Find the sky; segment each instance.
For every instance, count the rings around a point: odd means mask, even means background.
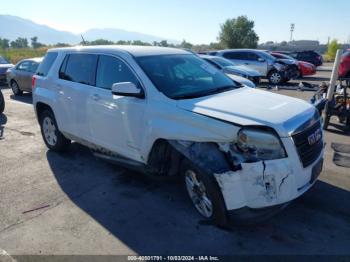
[[[290,41],[290,24],[295,23],[294,40],[317,40],[323,43],[327,43],[329,37],[338,39],[341,43],[350,41],[350,0],[217,0],[61,0],[57,1],[47,0],[16,0],[16,2],[10,1],[1,1],[0,8],[0,14],[14,15],[29,19],[41,24],[47,25],[56,29],[77,33],[81,33],[92,28],[116,28],[159,36],[167,39],[184,40],[195,44],[208,43],[216,41],[221,24],[227,19],[236,17],[240,15],[245,15],[251,20],[255,21],[255,30],[259,36],[261,43],[268,41]]]

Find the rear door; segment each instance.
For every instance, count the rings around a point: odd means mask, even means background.
[[[19,86],[21,90],[27,90],[26,85],[26,77],[30,74],[29,70],[31,65],[31,62],[29,61],[23,61],[16,67],[15,76],[15,80]]]
[[[91,89],[95,84],[95,76],[98,56],[93,54],[77,53],[66,54],[66,55],[60,68],[59,73],[59,77],[55,82],[55,87],[60,110],[62,110],[62,117],[64,122],[65,131],[79,139],[82,139],[91,142],[91,136],[87,114],[87,105],[91,90]]]
[[[134,72],[125,61],[118,57],[107,55],[99,55],[96,79],[96,87],[92,87],[89,99],[87,105],[88,118],[90,131],[95,144],[128,158],[139,161],[141,160],[139,150],[142,137],[143,123],[143,119],[146,108],[146,100],[138,98],[132,97],[113,95],[111,91],[113,83],[128,82],[132,82],[142,90],[141,83]]]
[[[22,78],[22,87],[21,85],[22,90],[30,92],[32,91],[31,85],[32,77],[36,71],[38,67],[39,64],[38,63],[33,61],[29,61],[28,69],[23,73]]]

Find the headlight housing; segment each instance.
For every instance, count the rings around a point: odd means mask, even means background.
[[[287,156],[285,149],[279,138],[273,132],[269,131],[262,130],[255,128],[242,128],[238,133],[238,137],[236,145],[238,150],[242,152],[245,158],[249,161],[272,160],[277,159],[286,158]]]

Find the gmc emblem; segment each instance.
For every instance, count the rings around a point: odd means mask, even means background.
[[[322,133],[321,129],[317,129],[315,132],[308,137],[308,142],[311,147],[313,145],[322,139]]]

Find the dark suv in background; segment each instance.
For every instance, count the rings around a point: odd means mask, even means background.
[[[323,59],[322,55],[315,51],[307,51],[289,52],[285,52],[277,51],[280,53],[286,54],[290,56],[291,56],[297,60],[302,61],[308,62],[316,66],[322,66],[323,64]]]

